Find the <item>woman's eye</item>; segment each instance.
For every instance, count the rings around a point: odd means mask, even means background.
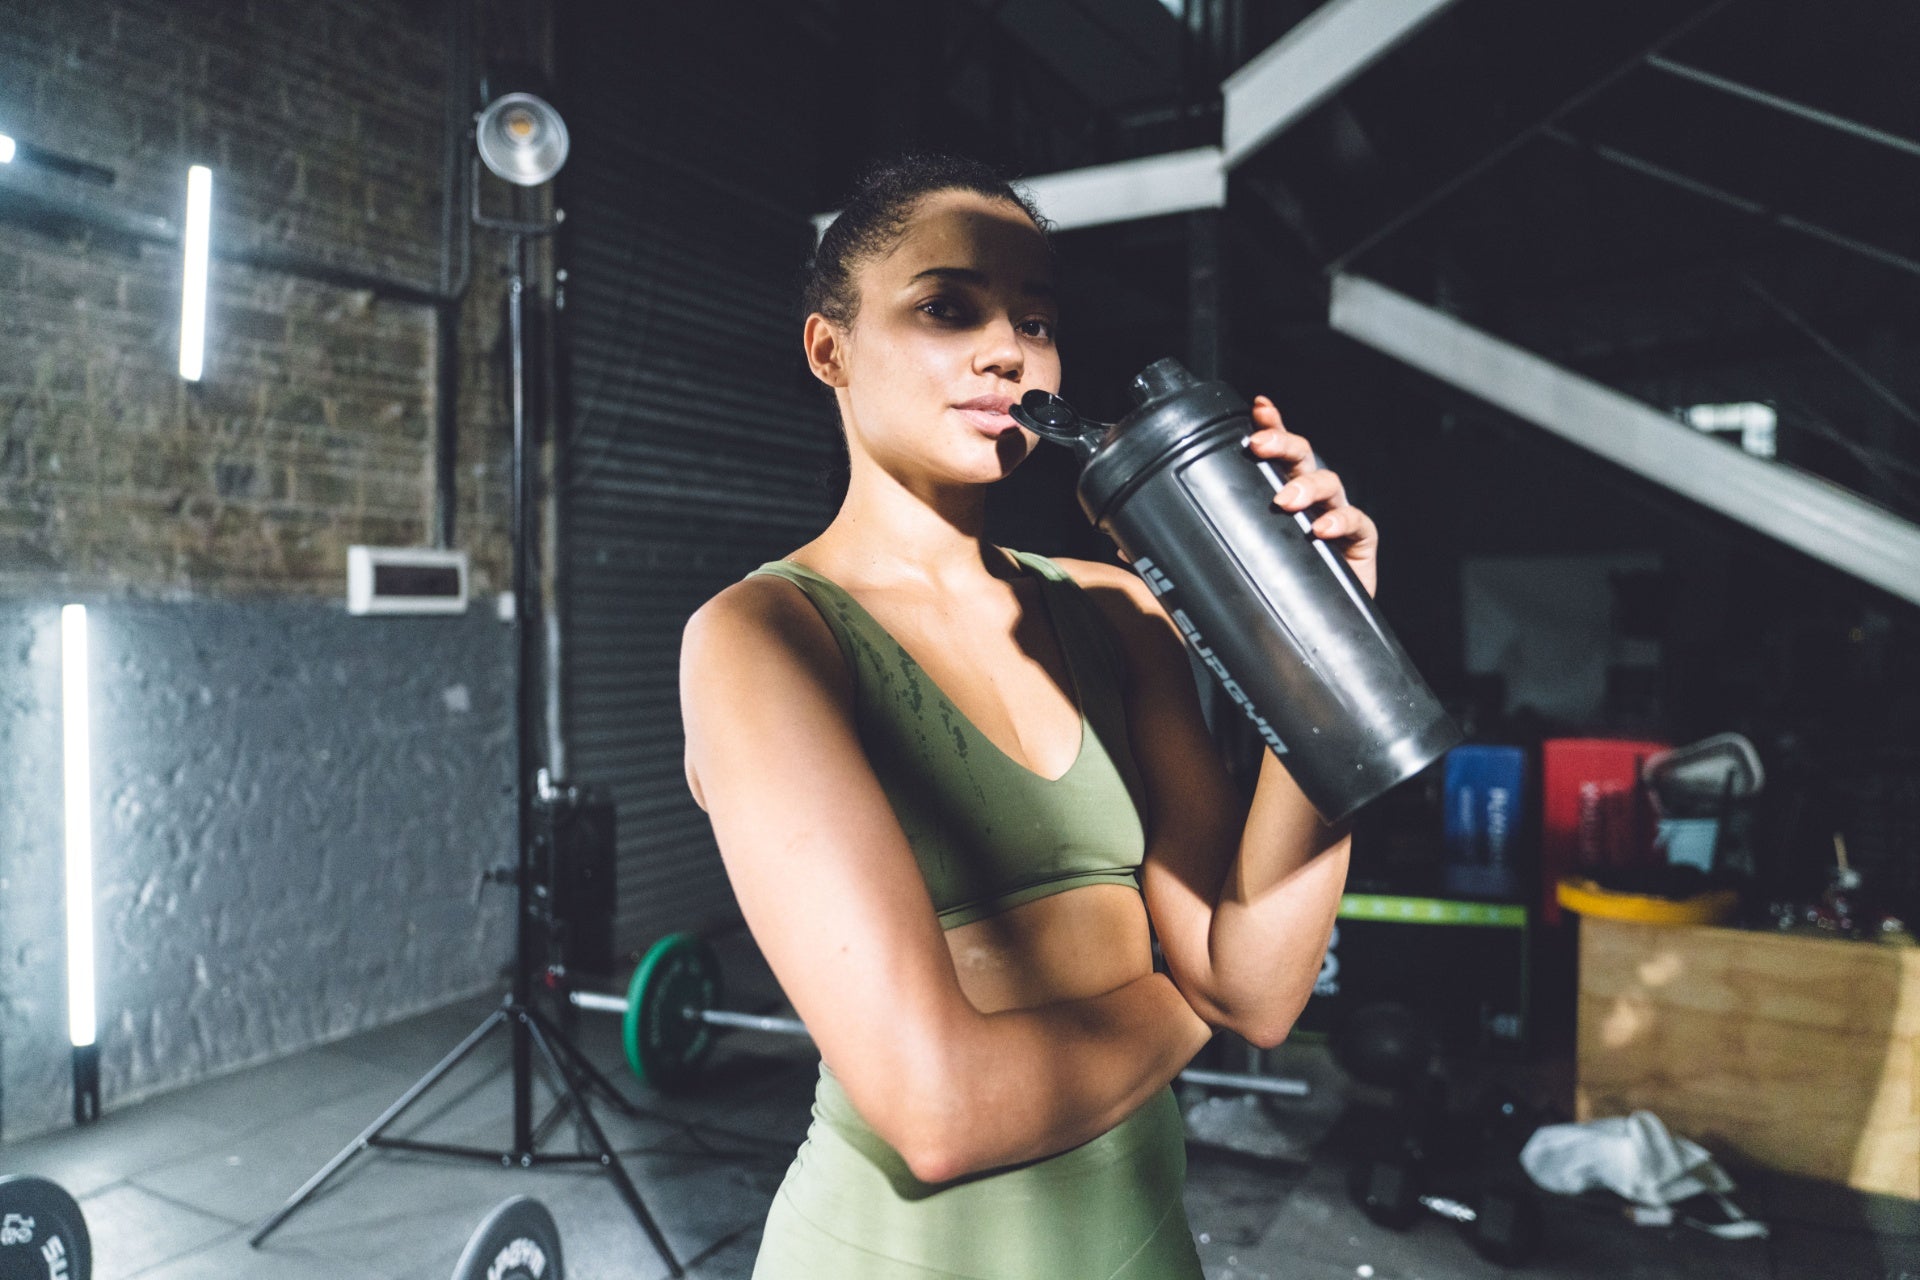
[[[919,304],[917,310],[937,320],[955,322],[966,320],[969,314],[963,307],[946,298],[934,298]],[[1031,337],[1052,339],[1055,332],[1054,321],[1037,317],[1020,322],[1018,327],[1027,332]]]

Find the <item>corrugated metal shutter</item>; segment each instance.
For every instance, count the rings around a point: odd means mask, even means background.
[[[755,566],[813,537],[832,515],[830,491],[820,478],[837,450],[831,406],[801,360],[793,290],[813,232],[807,219],[813,143],[802,135],[795,102],[806,90],[808,32],[761,22],[726,30],[651,6],[622,20],[559,9],[561,97],[575,144],[558,192],[567,217],[560,255],[568,276],[562,332],[570,479],[564,504],[563,699],[571,781],[608,784],[618,807],[618,946],[637,949],[665,932],[738,916],[705,818],[686,791],[677,688],[679,634],[692,609]]]

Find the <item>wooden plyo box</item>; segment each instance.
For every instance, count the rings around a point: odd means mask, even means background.
[[[1580,1120],[1650,1109],[1675,1133],[1692,1139],[1716,1154],[1878,1193],[1920,1200],[1920,949],[1694,925],[1653,925],[1580,917],[1576,1114]]]

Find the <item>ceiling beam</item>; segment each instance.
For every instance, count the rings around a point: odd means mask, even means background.
[[[1033,197],[1041,212],[1062,230],[1225,206],[1226,178],[1219,147],[1209,146],[1017,180]]]
[[[1331,0],[1222,82],[1224,144],[1021,179],[1045,215],[1062,230],[1225,206],[1226,172],[1355,77],[1456,0]],[[838,215],[838,209],[812,215],[817,239]]]
[[[1920,142],[1738,82],[1655,54],[1647,59],[1648,66],[1666,73],[1837,131],[1915,157],[1920,157]]]
[[[1333,277],[1329,321],[1331,328],[1477,397],[1848,574],[1913,603],[1920,604],[1920,528],[1846,490],[1812,475],[1729,448],[1651,407],[1565,369],[1363,277],[1342,274]]]
[[[1450,6],[1455,0],[1331,0],[1290,29],[1285,35],[1233,73],[1221,84],[1224,103],[1223,148],[1226,166],[1232,169]]]
[[[1219,147],[1200,148],[1015,180],[1017,186],[1024,188],[1058,231],[1225,206],[1226,178]],[[829,211],[812,216],[817,239],[840,211]]]
[[[1581,86],[1542,117],[1534,120],[1496,146],[1478,155],[1471,163],[1419,197],[1355,243],[1328,266],[1329,276],[1343,271],[1354,259],[1393,235],[1437,205],[1502,162],[1536,136],[1551,130],[1555,123],[1608,90],[1644,66],[1647,58],[1696,29],[1734,0],[1709,0],[1663,33],[1650,46],[1615,64],[1598,78]]]
[[[1744,197],[1620,150],[1549,127],[1542,136],[1620,167],[1715,202],[1776,227],[1797,233],[1912,275],[1920,275],[1920,261]]]

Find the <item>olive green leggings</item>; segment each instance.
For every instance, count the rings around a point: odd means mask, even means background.
[[[863,1121],[823,1062],[808,1134],[777,1193],[767,1220],[752,1280],[1202,1280],[1182,1198],[1186,1164],[1182,1122],[1172,1088],[1165,1089],[1101,1137],[1049,1158],[943,1184],[927,1184],[913,1177],[902,1158]]]

